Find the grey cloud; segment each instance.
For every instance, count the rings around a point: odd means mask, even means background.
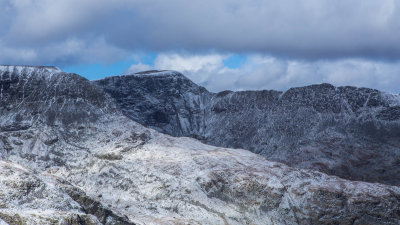
[[[25,46],[34,45],[34,46],[57,42],[72,38],[91,38],[99,35],[102,31],[98,24],[104,16],[109,17],[111,13],[118,9],[123,1],[89,0],[82,1],[76,0],[62,0],[58,1],[42,0],[28,0],[22,1],[18,0],[8,2],[14,12],[12,23],[8,32],[3,38],[7,42],[12,45],[21,45]]]
[[[1,37],[7,34],[7,30],[8,31],[12,21],[13,17],[13,12],[12,7],[8,1],[0,1],[0,37]]]
[[[196,50],[215,48],[219,50],[231,52],[260,52],[298,58],[326,58],[350,56],[396,58],[400,56],[399,2],[395,1],[358,0],[354,1],[287,1],[261,1],[257,0],[243,1],[185,1],[175,0],[173,1],[156,1],[158,5],[151,1],[147,4],[143,4],[136,12],[137,21],[145,21],[146,27],[138,36],[145,37],[147,41],[129,42],[136,39],[128,33],[124,38],[114,39],[119,46],[132,48],[139,47],[138,44],[152,49],[161,50],[173,48],[182,48]],[[134,29],[138,24],[134,21],[128,25],[130,29]],[[118,31],[111,34],[117,35],[123,31]]]
[[[335,1],[325,0],[306,0],[302,1],[288,0],[275,1],[271,0],[222,0],[218,1],[210,0],[165,0],[123,0],[109,1],[105,0],[69,1],[32,0],[18,1],[5,0],[2,4],[8,6],[8,26],[0,22],[0,26],[8,27],[7,32],[0,37],[3,43],[9,47],[16,47],[32,48],[60,42],[73,38],[87,41],[93,38],[103,37],[107,45],[127,51],[145,50],[160,51],[183,49],[193,52],[203,52],[211,49],[226,52],[247,52],[271,54],[285,58],[306,59],[353,57],[388,59],[400,59],[400,2],[396,0],[339,0]],[[0,13],[6,12],[4,7]]]
[[[105,63],[111,63],[116,61],[125,59],[128,55],[128,52],[107,44],[103,38],[95,38],[89,41],[80,39],[71,38],[59,42],[51,43],[45,46],[19,47],[10,47],[0,41],[0,64],[11,64],[24,65],[28,64],[35,65],[44,65],[51,64],[61,66],[75,64],[81,64],[96,63],[100,62]]]

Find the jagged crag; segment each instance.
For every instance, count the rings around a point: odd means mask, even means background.
[[[0,224],[264,224],[400,224],[399,156],[400,136],[400,111],[399,96],[382,93],[376,90],[350,87],[336,87],[326,84],[291,89],[285,92],[271,91],[258,91],[210,93],[206,89],[195,84],[178,72],[168,71],[154,71],[90,81],[75,74],[65,73],[54,67],[0,66]],[[193,138],[177,138],[185,135]]]

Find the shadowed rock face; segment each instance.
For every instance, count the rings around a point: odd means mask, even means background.
[[[400,185],[400,96],[386,94],[374,89],[350,87],[337,87],[327,84],[315,85],[290,89],[286,92],[272,91],[246,91],[236,92],[226,91],[214,94],[195,84],[177,72],[152,71],[144,75],[140,74],[106,78],[95,82],[114,97],[126,116],[144,125],[174,136],[191,136],[211,145],[246,149],[265,156],[272,160],[282,162],[294,167],[314,169],[349,179]]]
[[[135,121],[137,121],[148,127],[176,136],[190,136],[190,135],[204,132],[205,125],[204,120],[204,109],[209,102],[212,96],[206,89],[195,84],[178,72],[170,71],[150,71],[138,73],[134,76],[118,76],[96,81],[94,82],[105,89],[117,102],[124,114]]]

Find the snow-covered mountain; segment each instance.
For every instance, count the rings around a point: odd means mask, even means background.
[[[41,67],[8,67],[0,67],[0,86],[2,94],[0,100],[0,224],[301,224],[400,224],[400,188],[396,186],[347,180],[310,170],[292,168],[280,163],[269,161],[263,157],[246,150],[210,146],[191,138],[169,136],[143,126],[125,116],[119,110],[121,103],[102,91],[100,87],[77,75],[64,73],[55,68]],[[182,79],[179,74],[169,72],[161,74],[166,80]],[[205,98],[188,104],[201,108],[210,103]],[[183,87],[193,84],[189,82],[178,86]],[[150,77],[159,80],[160,74]],[[199,92],[208,93],[202,88],[198,88]],[[204,128],[199,124],[199,132]],[[156,99],[147,97],[148,101]]]
[[[206,89],[195,84],[178,72],[168,71],[151,71],[131,75],[111,77],[93,82],[100,86],[116,100],[123,113],[130,118],[144,125],[174,136],[187,136],[196,138],[205,143],[217,146],[246,149],[265,156],[270,160],[282,162],[294,167],[311,169],[353,180],[377,182],[393,185],[400,185],[400,96],[384,93],[373,89],[350,87],[337,87],[327,84],[323,84],[297,88],[292,88],[285,92],[275,91],[250,91],[210,93]]]

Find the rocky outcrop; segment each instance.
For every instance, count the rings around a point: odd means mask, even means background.
[[[286,92],[272,91],[242,91],[238,92],[226,91],[217,94],[211,93],[193,83],[178,72],[152,71],[145,75],[139,74],[106,78],[95,82],[114,97],[125,115],[142,124],[174,136],[190,136],[212,145],[235,148],[243,148],[267,157],[271,160],[282,162],[291,166],[316,170],[348,179],[382,183],[400,186],[400,113],[400,97],[371,89],[351,87],[337,87],[327,84],[315,85],[290,89]]]
[[[66,224],[77,225],[79,224],[94,225],[99,223],[112,225],[125,224],[132,224],[127,219],[117,216],[110,210],[105,208],[101,204],[90,199],[81,191],[67,182],[59,178],[44,174],[36,174],[22,165],[0,160],[0,225],[2,220],[8,224]]]
[[[87,214],[95,217],[101,224],[124,225],[134,225],[128,218],[119,216],[115,214],[112,210],[106,208],[99,202],[89,197],[82,191],[74,187],[66,187],[65,190],[72,199],[80,205],[83,212]]]

